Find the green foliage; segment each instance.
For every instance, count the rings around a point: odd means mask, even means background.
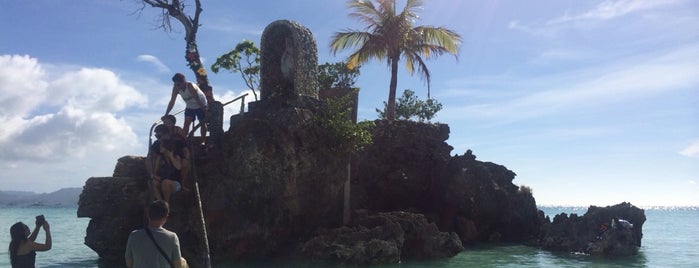
[[[327,63],[318,66],[318,84],[321,89],[340,88],[351,88],[355,85],[356,79],[360,73],[359,68],[352,69],[348,68],[346,63],[342,62],[337,62],[333,64]]]
[[[406,89],[398,100],[396,106],[395,111],[397,119],[410,120],[413,118],[417,118],[419,122],[429,121],[434,117],[436,113],[442,109],[442,104],[434,99],[429,99],[425,101],[420,100],[414,93],[412,90]],[[380,118],[386,119],[387,102],[384,102],[384,110],[376,109]]]
[[[351,120],[351,105],[353,97],[359,92],[355,89],[353,92],[342,97],[326,99],[326,108],[315,116],[316,120],[329,137],[333,144],[329,144],[329,149],[343,153],[351,153],[356,152],[362,149],[366,146],[372,143],[372,138],[371,131],[375,126],[374,122],[367,121],[356,123]]]
[[[260,50],[256,47],[252,41],[244,40],[242,42],[237,44],[235,48],[229,52],[218,57],[215,63],[211,66],[211,70],[216,74],[221,68],[226,69],[233,73],[240,73],[247,87],[252,90],[256,100],[258,99],[255,91],[259,86],[260,64]]]
[[[458,47],[462,38],[455,32],[444,27],[422,26],[415,26],[414,23],[419,17],[416,12],[421,9],[423,1],[419,0],[406,0],[403,10],[396,10],[396,0],[349,0],[349,7],[354,11],[349,15],[366,24],[364,32],[350,29],[343,32],[337,32],[333,35],[330,49],[335,54],[338,50],[355,49],[349,56],[347,60],[348,67],[353,68],[371,60],[386,60],[391,70],[391,78],[389,86],[389,94],[386,119],[391,120],[395,119],[398,62],[403,58],[407,70],[412,75],[416,69],[426,81],[428,86],[428,100],[430,95],[430,85],[431,75],[425,63],[426,60],[446,53],[458,55]]]

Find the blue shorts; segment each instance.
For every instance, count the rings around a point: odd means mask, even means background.
[[[186,117],[192,118],[192,121],[198,120],[202,123],[205,119],[205,113],[203,109],[201,108],[195,109],[191,109],[187,108],[186,110],[185,108],[185,117]]]
[[[176,188],[175,192],[179,192],[182,188],[182,186],[180,182],[178,181],[174,181],[176,186]]]
[[[168,179],[164,179],[164,180],[168,180],[175,184],[176,188],[174,192],[178,192],[182,189],[182,185],[180,181],[177,181]]]

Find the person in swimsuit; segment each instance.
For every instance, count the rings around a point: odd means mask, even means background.
[[[51,249],[52,243],[49,223],[44,220],[42,215],[41,220],[38,216],[34,230],[30,233],[29,227],[22,222],[18,222],[11,226],[10,230],[11,236],[11,241],[9,245],[10,261],[12,268],[35,268],[36,251],[47,251]],[[39,231],[42,226],[46,234],[45,241],[43,244],[35,242]]]

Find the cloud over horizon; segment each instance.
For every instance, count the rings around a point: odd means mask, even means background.
[[[29,56],[9,55],[1,55],[0,60],[0,104],[9,108],[0,110],[0,119],[4,121],[4,126],[0,131],[0,162],[5,171],[2,180],[23,181],[26,172],[36,165],[42,165],[45,170],[56,169],[56,174],[37,174],[37,176],[57,176],[62,173],[67,177],[84,181],[89,175],[80,173],[86,164],[96,166],[113,167],[117,158],[135,151],[139,145],[136,134],[121,114],[132,108],[139,109],[147,105],[148,98],[123,81],[114,73],[106,69],[92,68],[47,68],[35,58]],[[51,183],[36,186],[48,187]]]

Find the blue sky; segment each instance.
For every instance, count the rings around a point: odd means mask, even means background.
[[[500,163],[517,173],[514,184],[531,186],[538,204],[611,205],[624,201],[639,205],[699,205],[699,21],[699,3],[693,0],[609,1],[541,0],[534,1],[466,1],[426,0],[418,25],[448,26],[463,37],[458,60],[449,54],[427,62],[432,74],[432,95],[445,106],[434,121],[451,125],[449,144],[455,147],[451,154],[462,154],[470,148],[479,160]],[[136,0],[106,1],[0,0],[0,105],[0,121],[0,190],[52,191],[65,187],[82,187],[88,177],[110,176],[119,156],[146,154],[148,127],[164,113],[170,93],[172,73],[183,72],[193,81],[193,76],[185,65],[183,31],[178,23],[170,34],[157,29],[159,10],[146,8],[139,14],[140,4]],[[264,27],[279,18],[297,21],[313,31],[318,47],[319,63],[342,61],[348,53],[330,54],[329,41],[335,31],[364,28],[348,16],[346,1],[297,0],[283,1],[211,1],[204,1],[197,41],[206,67],[245,38],[258,44]],[[361,88],[359,119],[376,119],[375,110],[387,98],[390,73],[384,61],[363,65],[357,85]],[[236,73],[209,74],[217,99],[227,101],[248,91]],[[426,99],[426,84],[417,75],[411,77],[401,68],[397,89],[410,89]],[[185,107],[179,99],[174,110]]]

